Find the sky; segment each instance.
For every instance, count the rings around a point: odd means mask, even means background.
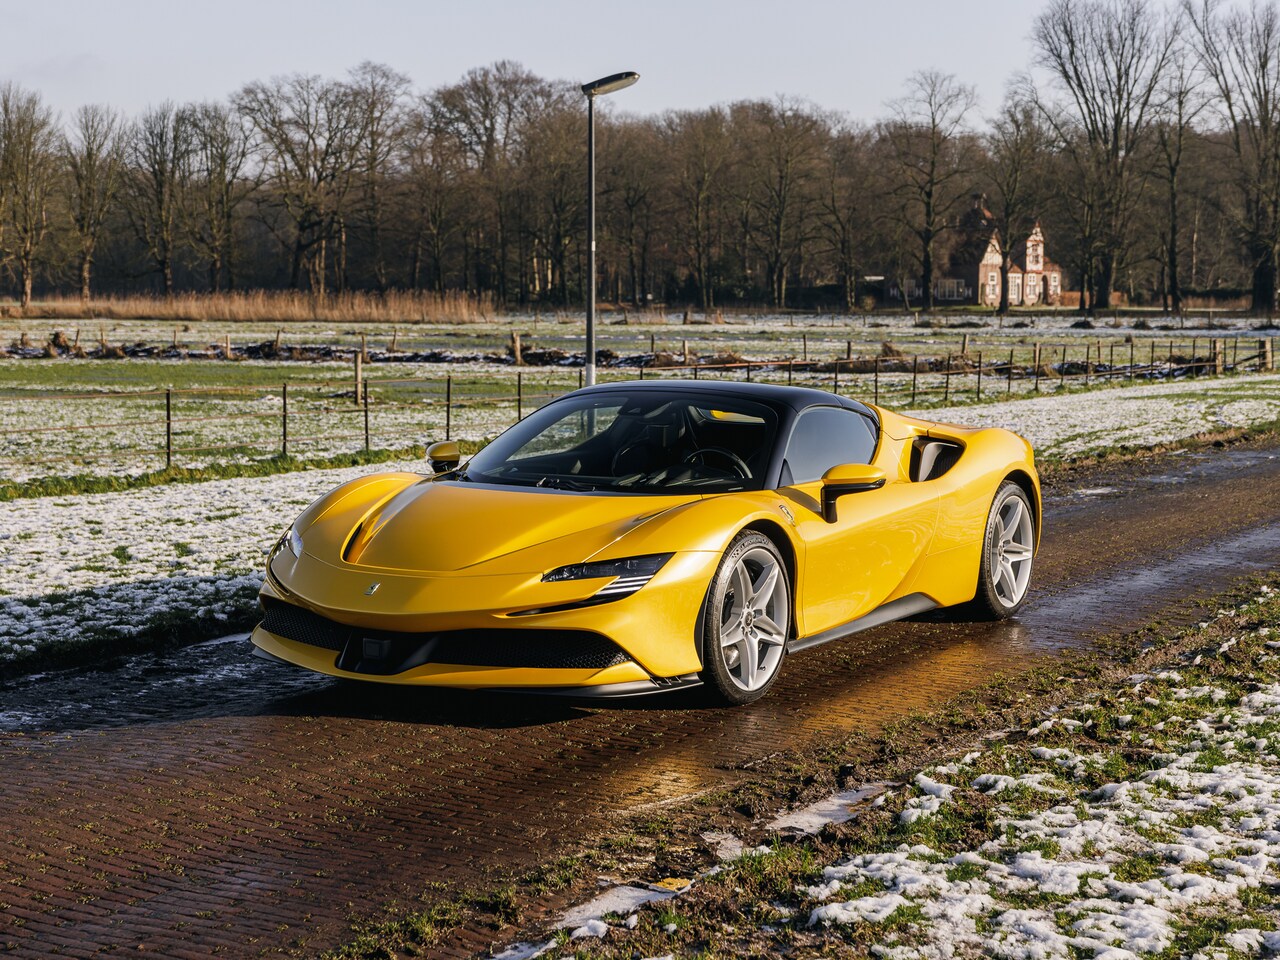
[[[41,4],[19,4],[4,2],[7,40],[0,78],[37,90],[65,117],[84,102],[106,103],[132,114],[154,102],[223,99],[246,82],[299,71],[338,77],[363,60],[380,61],[408,75],[420,91],[457,81],[467,70],[503,59],[515,60],[542,77],[583,82],[628,69],[640,72],[640,83],[613,96],[617,109],[644,115],[786,94],[869,121],[885,114],[885,102],[900,95],[908,75],[925,67],[951,73],[977,89],[984,114],[997,111],[1009,77],[1029,66],[1031,21],[1049,0],[989,0],[978,6],[939,0],[652,0],[607,3],[559,0],[213,0],[55,0]]]

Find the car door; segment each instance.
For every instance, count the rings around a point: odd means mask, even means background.
[[[930,485],[911,483],[901,460],[899,445],[888,439],[877,447],[876,429],[870,420],[851,410],[838,407],[812,407],[800,414],[789,437],[781,493],[788,503],[805,554],[797,586],[799,632],[808,637],[856,619],[872,611],[896,593],[928,549],[936,526],[939,502]],[[823,518],[821,476],[834,465],[873,462],[887,473],[887,482],[880,489],[845,495],[838,500],[834,524]]]

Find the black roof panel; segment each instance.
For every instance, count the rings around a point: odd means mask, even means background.
[[[870,407],[853,399],[813,388],[734,381],[720,381],[677,379],[656,379],[610,382],[580,389],[565,396],[573,396],[589,392],[605,392],[614,390],[673,391],[694,395],[731,396],[786,405],[797,411],[814,406],[840,406],[856,411],[878,422],[878,417]]]

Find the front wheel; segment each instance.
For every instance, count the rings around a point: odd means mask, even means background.
[[[1003,619],[1012,616],[1025,603],[1032,570],[1035,541],[1035,523],[1031,503],[1025,491],[1013,481],[1006,480],[997,491],[988,516],[981,559],[977,592],[974,602],[976,612],[990,619]]]
[[[737,536],[726,551],[712,581],[703,615],[702,632],[703,669],[700,675],[716,701],[735,706],[751,702],[763,696],[777,678],[785,655],[790,623],[790,588],[785,564],[774,542],[759,533],[747,532]]]

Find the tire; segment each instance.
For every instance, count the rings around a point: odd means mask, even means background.
[[[723,705],[742,705],[758,699],[768,691],[780,673],[790,629],[791,590],[785,562],[773,541],[757,532],[745,532],[737,536],[728,547],[713,578],[704,607],[701,628],[703,667],[700,676],[712,700]]]
[[[983,619],[998,620],[1013,616],[1026,602],[1034,558],[1036,523],[1032,505],[1026,492],[1015,482],[1006,479],[999,487],[993,500],[986,523],[976,594],[972,606],[975,615]]]

